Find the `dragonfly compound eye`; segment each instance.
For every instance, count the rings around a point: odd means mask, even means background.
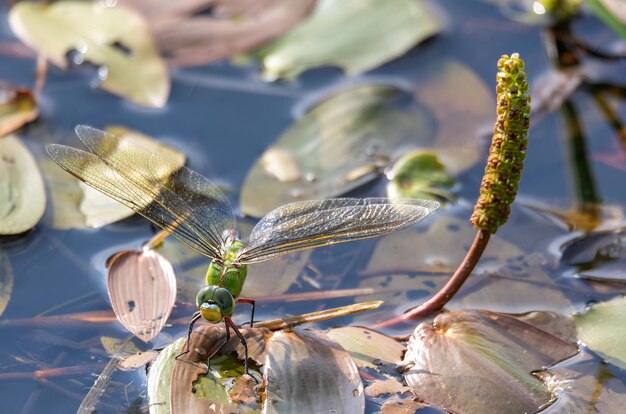
[[[210,285],[202,287],[198,293],[196,299],[196,304],[203,318],[212,323],[217,323],[223,320],[223,318],[229,316],[233,313],[235,305],[235,301],[232,295],[227,289]]]

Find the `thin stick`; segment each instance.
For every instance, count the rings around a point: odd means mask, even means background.
[[[481,256],[488,243],[491,234],[484,230],[479,230],[467,254],[451,278],[441,290],[431,298],[421,305],[409,310],[399,317],[374,325],[373,328],[377,328],[388,327],[400,323],[405,322],[409,319],[414,319],[422,317],[442,309],[445,305],[457,292],[471,273]]]
[[[162,230],[157,233],[145,244],[144,248],[150,250],[152,250],[160,246],[165,238],[170,234],[170,232],[163,230]]]
[[[39,96],[41,93],[44,87],[48,69],[48,62],[46,58],[43,54],[38,54],[36,61],[36,79],[34,87],[33,92],[35,96]]]

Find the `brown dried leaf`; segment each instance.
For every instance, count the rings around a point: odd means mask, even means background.
[[[408,368],[404,377],[419,399],[457,413],[534,412],[551,400],[552,394],[539,380],[529,373],[575,355],[578,351],[577,346],[509,315],[485,311],[461,311],[438,315],[431,324],[421,323],[410,338],[404,361]]]
[[[153,361],[158,357],[159,353],[154,350],[151,350],[124,357],[119,361],[118,366],[119,369],[125,371],[129,371],[137,369]]]
[[[143,251],[124,251],[117,254],[110,260],[107,277],[107,288],[113,309],[119,321],[132,333],[142,340],[148,342],[158,334],[167,320],[175,302],[176,294],[176,281],[174,271],[170,263],[162,256],[151,250]]]
[[[189,0],[173,2],[165,2],[161,0],[123,0],[122,4],[135,8],[145,15],[154,34],[159,48],[173,66],[187,66],[205,64],[247,52],[285,33],[307,16],[315,4],[315,0]]]
[[[0,137],[10,133],[38,117],[38,110],[37,103],[30,90],[18,87],[7,82],[0,82]]]

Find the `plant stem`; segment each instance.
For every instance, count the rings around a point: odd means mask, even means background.
[[[405,322],[409,319],[414,319],[426,316],[434,312],[441,310],[445,305],[456,293],[470,275],[485,249],[487,245],[491,235],[488,231],[480,229],[477,233],[473,242],[465,257],[445,286],[436,294],[431,298],[422,304],[407,311],[401,316],[375,325],[374,328],[388,327],[398,323]]]

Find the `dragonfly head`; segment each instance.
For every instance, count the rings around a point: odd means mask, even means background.
[[[214,323],[218,323],[224,319],[222,318],[229,316],[233,313],[235,305],[235,301],[232,294],[225,288],[219,287],[212,285],[205,285],[198,293],[196,299],[196,304],[203,318],[209,322]]]

